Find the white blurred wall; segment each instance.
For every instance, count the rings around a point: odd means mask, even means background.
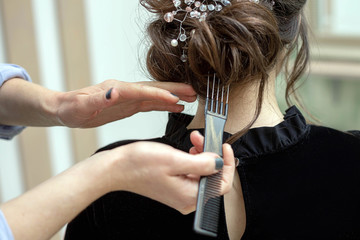
[[[146,13],[141,11],[137,1],[128,1],[124,9],[124,1],[112,0],[93,0],[84,2],[85,6],[87,27],[92,79],[93,84],[109,79],[116,79],[124,81],[143,81],[147,80],[140,67],[139,60],[139,46],[143,36],[139,24],[139,18]],[[40,74],[43,85],[48,88],[62,92],[65,88],[63,72],[60,36],[56,13],[56,5],[54,0],[32,0],[36,40],[40,66]],[[150,112],[139,114],[127,119],[106,125],[97,129],[98,135],[98,148],[112,142],[124,139],[140,139],[160,136],[164,133],[164,129],[167,119],[167,113]],[[11,141],[0,140],[0,202],[6,201],[17,196],[23,192],[24,188],[22,173],[21,160],[18,143],[16,137]],[[71,166],[74,162],[72,151],[71,137],[68,129],[60,127],[56,127],[47,129],[51,159],[50,158],[53,176]],[[3,34],[0,33],[0,62],[6,62],[6,53],[3,42]]]
[[[336,36],[348,37],[355,36],[360,37],[360,20],[359,15],[360,1],[356,0],[315,0],[317,6],[318,18],[319,29],[320,33],[325,34]]]
[[[147,12],[139,6],[138,1],[127,1],[125,6],[123,1],[112,0],[85,1],[85,5],[87,25],[87,29],[91,59],[90,63],[91,67],[91,73],[93,77],[93,84],[98,83],[106,79],[116,79],[130,82],[147,80],[145,75],[141,68],[139,59],[143,58],[146,54],[140,50],[141,42],[144,38],[143,33],[144,19],[141,19],[147,16]],[[150,112],[138,114],[130,118],[123,120],[98,128],[98,142],[100,146],[122,139],[127,139],[148,138],[162,135],[164,131],[164,126],[167,120],[167,113]]]
[[[8,141],[0,140],[0,203],[8,200],[20,194],[24,191],[23,179],[22,174],[21,162],[17,137],[15,137],[12,141]],[[3,35],[2,21],[1,10],[0,13],[0,62],[2,63],[6,61],[6,56],[5,45]]]

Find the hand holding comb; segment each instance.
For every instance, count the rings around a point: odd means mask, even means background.
[[[223,86],[220,94],[220,79],[217,79],[216,74],[214,74],[212,84],[212,92],[211,97],[209,96],[210,90],[210,76],[208,76],[207,89],[207,95],[205,105],[205,131],[204,152],[213,152],[222,157],[223,134],[228,112],[229,86],[227,87],[226,92]],[[206,177],[201,177],[199,185],[199,190],[194,225],[194,230],[198,233],[209,236],[216,237],[218,230],[218,225],[221,199],[220,194],[222,174],[222,170],[217,173]]]

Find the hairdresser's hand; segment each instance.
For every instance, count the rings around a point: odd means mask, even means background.
[[[94,201],[107,193],[117,190],[125,190],[140,194],[156,200],[176,209],[184,214],[189,213],[195,209],[198,189],[198,180],[200,175],[208,175],[216,172],[215,168],[217,155],[213,153],[203,153],[196,155],[191,155],[160,143],[144,142],[138,142],[98,153],[77,164],[58,175],[48,180],[22,195],[0,206],[12,231],[15,239],[49,239],[66,224]],[[233,153],[229,145],[224,145],[223,149],[224,157],[224,173],[233,163]],[[232,184],[232,177],[224,176],[221,193],[226,193]]]
[[[203,152],[204,142],[204,137],[197,131],[193,131],[190,136],[190,139],[193,145],[193,146],[189,151],[190,154],[199,154]],[[230,164],[226,165],[225,163],[223,170],[223,176],[224,180],[226,180],[231,179],[231,183],[234,176],[235,166],[235,159],[233,154],[232,157],[232,161],[227,162]],[[227,144],[224,144],[224,146],[228,147],[232,152],[233,153],[231,145]],[[225,156],[224,150],[223,152],[224,156]]]
[[[230,145],[224,145],[224,158],[216,163],[217,155],[213,153],[203,153],[196,155],[191,155],[163,144],[148,142],[139,142],[96,154],[99,159],[111,159],[108,167],[109,171],[107,177],[108,177],[109,187],[108,191],[125,190],[146,196],[169,206],[179,211],[185,215],[195,210],[197,198],[199,180],[200,176],[213,174],[217,172],[216,166],[220,167],[224,166],[225,171],[233,167],[233,153]],[[224,194],[229,191],[232,183],[232,176],[225,174],[222,185],[221,193]]]
[[[180,100],[191,102],[196,101],[196,94],[190,85],[178,83],[160,82],[145,82],[131,83],[112,80],[108,80],[99,84],[74,91],[64,93],[60,93],[60,99],[57,101],[59,105],[56,115],[61,124],[70,127],[84,128],[95,127],[114,121],[128,117],[138,112],[157,111],[162,111],[179,112],[183,111],[184,107],[176,103]]]

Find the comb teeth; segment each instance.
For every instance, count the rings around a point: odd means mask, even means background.
[[[221,185],[222,171],[212,176],[212,178],[207,178],[206,188],[204,190],[204,197],[201,209],[203,209],[202,217],[200,220],[200,228],[210,232],[206,235],[212,235],[209,233],[214,233],[215,237],[218,230],[218,226],[220,206],[220,191]]]
[[[221,86],[220,79],[216,79],[216,74],[214,74],[213,79],[211,84],[210,81],[210,76],[208,76],[207,85],[207,95],[206,100],[205,111],[210,112],[214,114],[218,114],[221,117],[226,118],[227,116],[228,105],[229,97],[229,84],[226,88],[223,86]]]
[[[214,152],[221,156],[222,156],[223,133],[228,111],[229,86],[225,92],[225,87],[220,87],[220,79],[217,79],[215,73],[211,84],[210,81],[210,76],[208,76],[207,91],[207,96],[205,104],[205,131],[204,152]],[[222,175],[222,170],[217,173],[206,177],[201,177],[199,185],[199,189],[196,214],[195,212],[194,230],[198,233],[209,236],[215,237],[217,236],[220,211],[221,198],[220,194]],[[223,102],[225,98],[227,102]]]

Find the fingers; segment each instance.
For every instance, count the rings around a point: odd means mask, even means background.
[[[223,174],[223,182],[222,186],[221,193],[224,194],[230,191],[233,181],[235,169],[234,153],[233,152],[231,145],[230,145],[226,143],[224,144],[223,145],[223,157],[224,161]]]
[[[231,145],[227,144],[223,144],[223,172],[221,190],[221,195],[222,195],[230,191],[231,187],[232,187],[235,170],[235,166],[234,155]],[[202,144],[203,138],[199,132],[196,131],[192,132],[195,141],[200,141],[198,142]],[[190,149],[190,154],[197,154],[196,156],[202,155],[197,152],[199,151],[194,147]],[[192,172],[190,171],[189,173],[205,176],[205,174],[201,173],[200,169],[198,173]],[[209,164],[207,171],[208,170],[210,165],[214,166],[210,161]],[[208,172],[206,172],[210,174],[206,174],[207,175],[213,174]],[[207,167],[205,166],[201,166],[205,168]],[[215,160],[215,165],[216,167],[216,162]],[[201,153],[204,154],[208,154],[206,153]],[[204,156],[209,156],[207,155],[203,155]],[[196,165],[194,162],[194,166]]]
[[[148,85],[149,84],[139,83],[125,83],[125,85],[123,85],[119,88],[116,89],[119,91],[121,101],[122,100],[127,100],[150,101],[159,101],[169,103],[176,103],[179,101],[179,97],[174,95],[170,92],[166,90]]]
[[[200,151],[199,153],[195,147],[191,147],[189,151],[190,154],[195,155],[200,153]]]
[[[210,175],[219,171],[216,168],[216,166],[223,165],[223,161],[219,162],[219,157],[217,154],[208,152],[195,155],[192,155],[182,152],[182,154],[178,154],[174,159],[174,166],[172,166],[170,171],[174,175],[188,175],[188,174],[204,176]]]
[[[221,194],[224,194],[230,191],[232,184],[234,175],[235,167],[234,154],[231,145],[227,144],[223,144],[223,158],[224,162],[223,171],[223,181],[221,190]],[[190,139],[193,145],[194,145],[189,151],[190,154],[198,154],[202,152],[203,151],[204,137],[197,131],[193,131],[190,136]]]
[[[142,82],[142,84],[143,84],[157,88],[163,89],[177,96],[181,100],[188,102],[192,102],[196,100],[197,95],[191,85],[183,83],[165,82],[160,82],[153,81],[149,82]]]
[[[117,106],[121,108],[125,117],[130,116],[136,112],[159,111],[180,112],[184,110],[184,106],[182,104],[178,104],[179,100],[190,102],[196,101],[196,94],[190,85],[186,84],[178,83],[152,82],[147,82],[131,83],[112,80],[108,80],[86,89],[83,94],[78,94],[87,97],[82,108],[86,108],[87,115],[93,118],[105,109],[108,108]],[[125,109],[130,109],[128,114]]]
[[[204,138],[200,133],[199,131],[193,131],[190,135],[190,139],[193,145],[195,145],[189,150],[192,151],[191,154],[194,154],[203,152]]]
[[[235,166],[234,155],[231,145],[227,144],[223,144],[223,162],[222,164],[218,161],[215,160],[219,157],[216,154],[207,152],[199,154],[197,149],[194,147],[190,149],[190,154],[198,154],[194,155],[195,162],[191,160],[183,160],[182,166],[178,166],[178,170],[183,174],[189,174],[197,176],[203,176],[210,175],[216,173],[216,165],[221,166],[223,171],[221,189],[221,195],[225,194],[230,191],[231,187],[232,187],[235,170]],[[198,145],[203,142],[203,138],[199,132],[195,131],[192,133],[193,143],[198,140]]]
[[[104,110],[111,107],[118,107],[122,109],[122,118],[129,116],[140,111],[159,111],[180,112],[184,110],[184,106],[177,104],[180,100],[191,102],[196,101],[196,93],[190,85],[181,83],[151,82],[131,83],[112,80],[108,80],[96,85],[78,90],[73,94],[79,102],[73,102],[71,106],[72,106],[77,114],[77,118],[81,117],[85,121],[91,121],[97,117]],[[100,119],[98,122],[102,122]],[[113,118],[105,117],[111,119]]]
[[[103,82],[98,85],[102,90],[103,100],[107,100],[111,102],[116,98],[119,102],[136,101],[140,102],[143,101],[150,101],[154,100],[173,104],[177,103],[180,99],[176,96],[172,94],[168,91],[163,89],[150,86],[146,84],[140,83],[136,83],[124,82],[113,80],[108,80]],[[112,88],[111,95],[108,91]]]
[[[87,100],[83,108],[92,113],[97,114],[106,108],[114,106],[118,104],[122,107],[125,103],[129,106],[133,105],[135,109],[136,107],[138,112],[157,111],[181,112],[184,110],[184,106],[180,104],[177,104],[179,98],[164,90],[157,88],[146,86],[142,86],[134,84],[131,84],[129,88],[124,88],[124,86],[120,89],[114,87],[109,89],[105,89],[99,92],[88,95],[83,95],[87,97]]]
[[[182,112],[184,109],[184,105],[178,104],[172,104],[166,103],[159,101],[145,101],[141,103],[138,109],[138,111],[144,112],[153,111],[161,111],[178,112]]]

